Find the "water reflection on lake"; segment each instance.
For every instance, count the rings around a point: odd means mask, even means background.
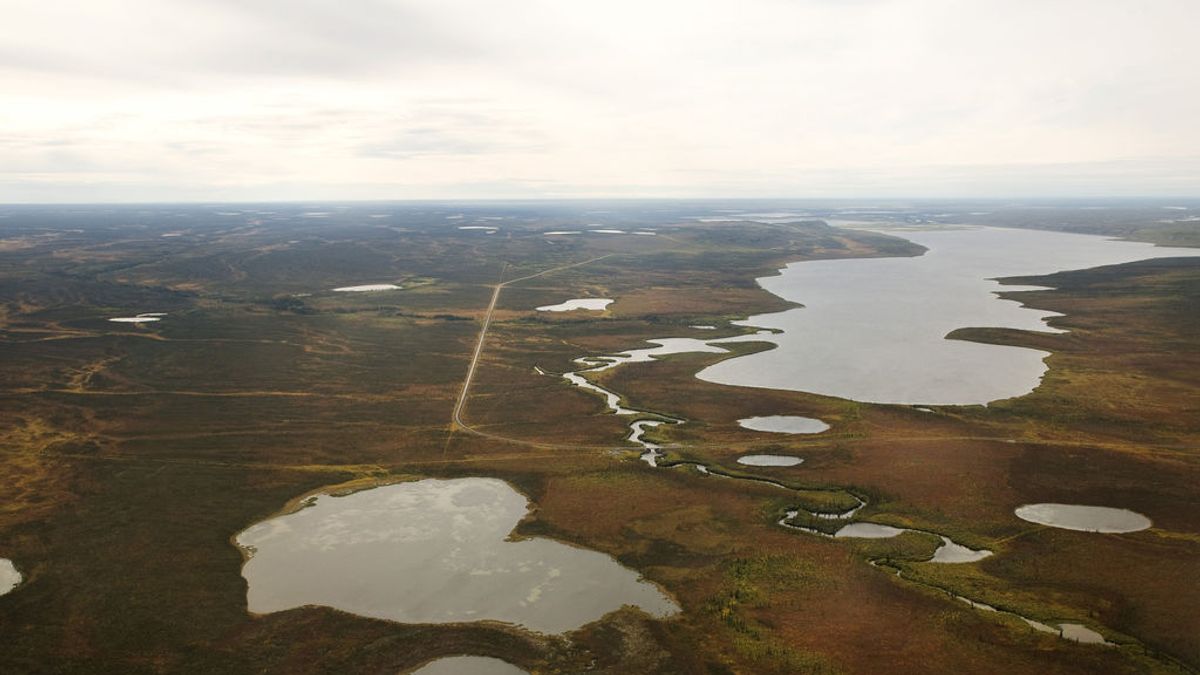
[[[829,429],[829,425],[820,420],[806,417],[777,415],[771,416],[746,418],[738,421],[741,427],[752,430],[766,432],[794,434],[813,434],[822,432]]]
[[[746,455],[738,458],[737,462],[744,465],[768,467],[786,467],[800,465],[804,460],[798,457],[783,455],[758,454],[756,455]]]
[[[1080,624],[1072,623],[1061,623],[1061,636],[1066,639],[1089,644],[1109,644],[1100,633]]]
[[[521,669],[502,660],[489,657],[471,656],[455,656],[436,660],[412,672],[412,675],[527,675],[527,671]]]
[[[529,507],[526,499],[503,481],[484,477],[448,480],[425,480],[379,487],[340,497],[317,495],[306,508],[253,525],[236,537],[238,544],[253,552],[242,571],[248,582],[248,605],[251,612],[266,613],[307,605],[323,605],[360,615],[410,623],[437,623],[497,620],[519,624],[534,630],[555,633],[575,629],[629,603],[661,618],[678,610],[660,590],[606,555],[539,538],[515,541],[506,540]]]
[[[382,283],[378,284],[370,284],[341,287],[331,289],[335,292],[347,293],[362,292],[372,292],[392,290],[400,290],[401,286],[389,283]]]
[[[1015,515],[1027,521],[1062,529],[1103,533],[1123,533],[1143,530],[1152,526],[1152,520],[1131,510],[1107,507],[1049,503],[1023,505],[1015,510]]]
[[[22,581],[22,577],[10,559],[0,558],[0,595],[4,595],[14,589]]]
[[[907,530],[880,524],[865,522],[856,522],[845,526],[838,530],[833,536],[837,538],[867,538],[871,539],[890,538],[897,536]]]
[[[145,313],[141,313],[131,317],[119,317],[107,319],[111,322],[122,323],[132,323],[136,324],[143,323],[157,322],[167,315],[167,313],[159,312],[149,312]]]
[[[942,542],[928,562],[948,564],[970,563],[979,561],[992,555],[991,551],[985,549],[975,550],[957,543],[945,536],[939,535]]]
[[[805,307],[753,317],[739,324],[782,330],[782,334],[764,337],[778,348],[723,361],[700,371],[699,378],[716,383],[818,393],[869,402],[916,404],[979,404],[1029,393],[1045,371],[1043,351],[944,339],[949,332],[966,327],[1002,327],[1044,331],[1051,313],[1029,309],[994,295],[1005,288],[990,278],[1042,274],[1160,257],[1200,255],[1200,251],[1055,232],[993,228],[897,232],[930,250],[918,257],[828,260],[791,263],[779,275],[758,279],[764,289]]]
[[[536,307],[536,311],[555,312],[564,312],[577,310],[600,311],[605,309],[614,300],[606,298],[579,298],[575,299],[570,299],[558,304]]]

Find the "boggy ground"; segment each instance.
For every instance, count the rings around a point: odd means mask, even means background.
[[[689,420],[656,432],[673,454],[753,474],[733,461],[746,450],[799,453],[806,464],[770,473],[799,485],[852,488],[870,498],[869,519],[932,528],[998,554],[978,565],[945,567],[903,561],[927,555],[933,544],[914,534],[891,542],[843,543],[783,530],[773,523],[790,497],[778,488],[644,465],[624,438],[626,421],[604,413],[599,399],[534,370],[566,371],[575,357],[633,347],[646,337],[732,335],[727,319],[787,307],[752,282],[789,259],[920,253],[899,240],[816,225],[681,225],[680,213],[613,215],[657,227],[656,237],[543,237],[538,230],[582,228],[570,213],[511,212],[497,236],[431,224],[463,210],[397,210],[386,223],[374,223],[363,206],[316,223],[276,206],[229,222],[203,212],[92,215],[81,228],[65,214],[37,213],[5,228],[0,261],[0,373],[0,556],[14,559],[27,580],[0,601],[0,672],[398,672],[444,654],[489,654],[538,672],[1170,672],[1171,661],[1144,655],[1143,648],[1200,664],[1190,569],[1197,558],[1195,367],[1196,263],[1160,261],[1025,281],[1059,286],[1059,291],[1014,296],[1040,308],[1065,312],[1069,335],[965,334],[961,337],[1052,348],[1050,375],[1035,394],[988,407],[915,409],[700,383],[692,374],[721,355],[684,355],[606,372],[604,382],[635,405]],[[316,607],[251,617],[233,535],[306,492],[345,481],[468,475],[504,477],[530,497],[535,510],[518,530],[608,552],[663,586],[685,609],[679,617],[659,622],[627,609],[568,636],[542,636],[501,624],[403,626]],[[1102,497],[1150,515],[1157,527],[1130,535],[1087,535],[1031,526],[1012,517],[1011,508],[1026,501],[1091,501]],[[610,257],[505,289],[464,416],[482,435],[450,430],[450,416],[494,282],[608,253]],[[1083,621],[1143,647],[1114,649],[1072,644],[954,602],[937,585],[1039,618]],[[819,437],[765,436],[736,427],[738,417],[779,413],[812,415],[834,425]],[[584,295],[617,298],[607,313],[546,316],[530,308]],[[328,293],[336,285],[401,282],[405,291],[363,295]],[[144,326],[109,324],[105,318],[147,311],[170,312],[162,322]],[[922,584],[900,580],[864,561],[886,554]],[[689,324],[718,324],[718,331],[690,330]]]
[[[1200,659],[1194,605],[1198,598],[1189,572],[1200,554],[1196,445],[1200,378],[1195,375],[1196,303],[1200,266],[1189,260],[1164,260],[1018,280],[1012,283],[1058,286],[1059,291],[1012,294],[1025,303],[1069,315],[1054,322],[1072,333],[1052,336],[1006,331],[963,330],[955,336],[1053,350],[1050,375],[1034,394],[989,406],[941,407],[931,413],[904,406],[875,406],[797,393],[724,387],[694,380],[695,371],[727,355],[679,355],[602,373],[596,380],[625,397],[625,405],[687,418],[685,425],[659,427],[650,436],[674,447],[668,457],[702,461],[739,474],[753,473],[733,461],[743,453],[768,451],[802,455],[806,464],[769,473],[801,487],[851,487],[873,503],[861,514],[870,520],[939,531],[975,547],[988,547],[998,554],[977,565],[949,566],[897,562],[907,577],[1043,621],[1077,621],[1102,629],[1111,640],[1132,646],[1122,652],[1050,641],[1015,620],[981,616],[1045,650],[1082,652],[1072,657],[1089,670],[1183,670]],[[785,644],[806,654],[840,655],[831,662],[856,671],[906,669],[880,633],[863,625],[883,623],[891,612],[908,617],[901,632],[909,645],[953,634],[938,617],[967,614],[958,620],[974,623],[982,613],[950,601],[936,612],[914,611],[910,604],[931,590],[910,587],[905,602],[875,605],[867,622],[863,610],[873,592],[856,588],[851,601],[823,606],[819,621],[784,609],[787,584],[769,583],[755,599],[777,639],[788,627],[803,626]],[[1016,505],[1040,501],[1114,504],[1148,514],[1156,523],[1154,530],[1124,535],[1094,535],[1033,526],[1011,515]],[[690,509],[668,499],[677,512],[661,517],[691,545],[714,538],[696,535],[699,528],[713,529],[715,494],[758,492],[764,506],[758,517],[768,532],[787,502],[773,487],[760,489],[675,468],[676,480],[705,486],[704,505]],[[767,436],[736,427],[738,418],[766,414],[810,414],[835,425],[820,436]],[[879,543],[848,544],[817,539],[792,546],[834,547],[868,557],[891,554],[920,560],[932,550],[928,542],[897,543],[894,553]],[[981,654],[974,670],[1016,669],[1016,650],[1007,645],[1002,656],[987,655],[980,643],[996,636],[968,639]],[[594,543],[598,507],[580,504],[572,527]],[[610,498],[644,520],[654,518],[643,501],[614,492]],[[762,531],[753,538],[758,556],[795,555],[769,547],[772,535]],[[937,670],[968,666],[942,645]],[[573,341],[591,355],[614,349],[610,341]],[[554,498],[543,502],[543,518],[554,518]],[[613,305],[609,327],[622,321],[620,305]],[[573,484],[563,493],[584,496],[593,492]],[[831,594],[812,593],[805,604],[816,605]],[[724,550],[713,558],[726,561],[738,554]],[[512,436],[528,431],[509,422]],[[744,517],[725,530],[746,528]],[[805,552],[810,567],[822,557]],[[568,326],[560,334],[581,332],[579,326]],[[553,442],[537,433],[526,437]]]

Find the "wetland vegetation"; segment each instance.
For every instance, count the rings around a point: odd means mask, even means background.
[[[810,312],[809,299],[765,291],[779,268],[919,259],[937,235],[884,228],[968,223],[1116,235],[1176,246],[1200,245],[1195,229],[1162,222],[1161,205],[1121,206],[1121,215],[1062,206],[1051,227],[1023,208],[957,203],[860,211],[851,205],[721,202],[427,204],[71,207],[0,208],[1,481],[0,553],[16,563],[21,582],[0,598],[0,672],[408,672],[446,657],[492,657],[525,672],[931,672],[1082,673],[1194,672],[1200,665],[1200,589],[1191,581],[1200,551],[1199,360],[1200,261],[1194,257],[1104,260],[1016,269],[982,295],[1023,321],[948,324],[949,342],[1036,354],[1041,382],[981,396],[917,400],[926,410],[789,387],[735,386],[697,379],[697,373],[786,352],[766,315]],[[443,515],[451,523],[489,524],[490,551],[527,550],[586,558],[648,597],[615,593],[567,621],[542,624],[517,610],[549,572],[535,564],[513,577],[544,572],[533,585],[473,586],[469,569],[498,570],[467,535],[397,578],[421,586],[431,603],[394,613],[366,609],[408,586],[379,587],[389,572],[338,576],[350,566],[385,561],[379,548],[456,529],[432,524]],[[1145,528],[1109,533],[1056,528],[1018,518],[1020,507],[1041,504],[1111,506],[1144,515]],[[763,433],[739,421],[779,416],[807,417],[829,425],[822,433]],[[404,490],[443,485],[488,486],[486,500],[411,496]],[[612,298],[604,312],[539,312],[565,298]],[[382,279],[403,287],[391,292],[324,292]],[[803,458],[803,465],[760,466],[738,461],[751,455]],[[651,231],[657,236],[546,235],[590,230]],[[565,590],[546,585],[534,605],[587,585],[578,578]],[[385,567],[404,570],[412,551],[400,545]],[[446,559],[463,561],[464,578],[419,581],[455,569]],[[121,325],[110,318],[161,315],[163,320]],[[664,591],[680,609],[673,613],[649,600]],[[264,582],[306,591],[260,595]],[[867,228],[841,229],[820,221],[866,221]],[[438,603],[456,598],[467,603],[449,613]],[[386,508],[357,500],[399,499]]]

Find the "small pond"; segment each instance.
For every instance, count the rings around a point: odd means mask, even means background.
[[[393,290],[399,290],[401,286],[388,283],[382,283],[378,284],[370,284],[341,287],[331,289],[335,292],[371,292]]]
[[[954,542],[946,536],[939,535],[942,542],[928,562],[948,564],[969,563],[976,562],[992,555],[991,551],[986,549],[974,550]]]
[[[6,594],[14,589],[22,581],[22,576],[10,559],[0,558],[0,595]]]
[[[744,465],[766,467],[785,467],[800,465],[804,460],[799,457],[783,455],[761,454],[755,455],[746,455],[738,458],[737,462]]]
[[[162,317],[167,316],[167,313],[159,312],[149,312],[147,313],[141,313],[131,317],[119,317],[107,319],[111,322],[124,323],[147,323],[160,321]]]
[[[579,298],[567,300],[559,304],[536,307],[536,311],[553,312],[564,312],[578,310],[601,311],[614,301],[606,298]]]
[[[738,421],[739,425],[747,429],[764,432],[795,434],[814,434],[828,430],[831,426],[818,419],[799,416],[787,416],[777,415],[771,416],[744,418]]]
[[[1097,506],[1049,503],[1023,505],[1015,510],[1015,515],[1024,520],[1035,523],[1063,529],[1103,533],[1125,533],[1143,530],[1153,526],[1150,519],[1138,513],[1125,509]]]

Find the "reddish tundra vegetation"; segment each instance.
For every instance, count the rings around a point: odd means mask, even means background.
[[[706,365],[772,346],[759,340],[727,344],[727,353],[685,353],[588,375],[639,414],[613,416],[602,398],[557,376],[580,368],[574,359],[623,352],[664,336],[715,339],[754,332],[730,321],[793,306],[754,283],[792,260],[921,255],[921,248],[897,236],[833,228],[812,219],[788,223],[698,223],[679,212],[619,212],[606,226],[654,228],[655,236],[543,234],[583,227],[569,212],[513,212],[494,234],[462,229],[434,207],[398,209],[385,227],[350,208],[316,224],[287,214],[211,220],[196,208],[186,216],[28,210],[0,222],[0,486],[0,556],[13,561],[22,581],[0,599],[0,672],[404,672],[438,657],[463,654],[498,657],[532,672],[1003,672],[1008,673],[1191,672],[1200,666],[1200,588],[1194,578],[1200,543],[1200,261],[1178,257],[1005,281],[1053,288],[1004,296],[1058,314],[1059,335],[964,326],[950,338],[1047,350],[1049,371],[1033,393],[983,406],[875,405],[807,393],[716,385],[694,377]],[[610,555],[664,589],[682,610],[658,619],[629,606],[568,634],[546,635],[496,621],[410,626],[313,606],[262,615],[249,614],[236,534],[320,489],[356,490],[397,481],[470,476],[501,477],[530,499],[531,511],[512,536],[547,537]],[[1014,507],[1041,502],[1118,505],[1149,517],[1154,526],[1122,535],[1043,527],[1014,517]],[[889,539],[834,539],[779,525],[788,512],[840,512],[862,501],[854,518],[909,529]],[[1090,230],[1085,215],[1060,227],[1198,245],[1197,235],[1107,216]],[[740,427],[739,418],[782,414],[819,418],[832,428],[814,435],[767,434]],[[993,555],[967,565],[926,563],[941,542],[932,532]],[[644,448],[626,439],[631,420],[679,420],[647,429],[646,438],[664,448],[657,469],[638,459]],[[1024,620],[1085,625],[1112,645],[1082,644],[1036,629]],[[753,467],[735,461],[748,453],[802,456],[795,467]],[[602,311],[538,312],[570,298],[613,298]],[[1030,227],[1031,214],[1015,211],[984,223]],[[112,323],[109,318],[164,313],[156,322]],[[399,286],[372,292],[333,291],[367,283]],[[792,524],[832,527],[802,514]]]

